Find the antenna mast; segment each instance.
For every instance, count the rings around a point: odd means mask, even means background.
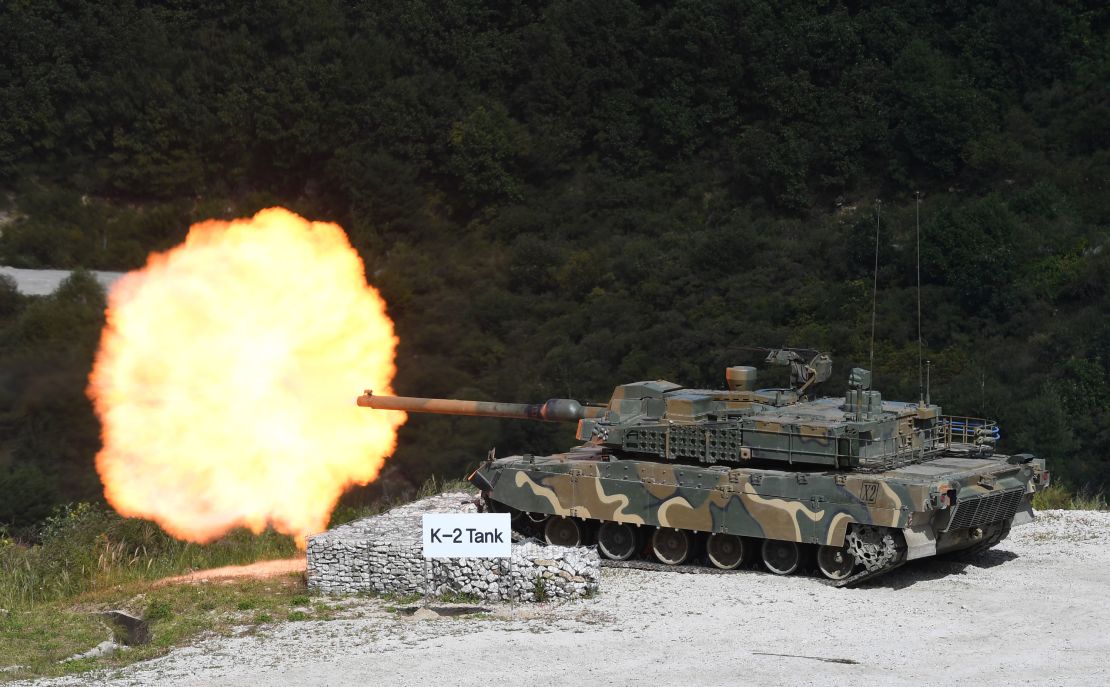
[[[921,287],[921,271],[920,217],[921,191],[915,191],[916,203],[915,207],[916,241],[917,246],[916,255],[917,297],[917,321],[918,339],[917,343],[918,353],[919,391],[919,405],[924,406],[925,402],[922,361],[922,342]]]
[[[868,368],[871,372],[874,379],[874,348],[876,321],[877,285],[877,275],[879,260],[879,239],[881,207],[881,199],[875,199],[876,217],[875,246],[874,262],[873,282],[870,343],[869,362]]]

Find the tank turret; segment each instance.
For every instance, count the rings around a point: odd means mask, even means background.
[[[791,387],[756,389],[757,372],[754,367],[738,366],[726,368],[727,390],[689,389],[663,379],[618,385],[607,405],[591,405],[568,399],[552,399],[540,404],[525,404],[373,395],[369,390],[356,401],[364,407],[426,413],[509,418],[578,423],[577,439],[624,457],[681,463],[810,466],[837,469],[879,470],[924,460],[936,453],[954,448],[938,406],[883,401],[879,392],[870,390],[870,372],[857,368],[852,371],[849,391],[845,398],[808,400],[804,392],[831,375],[830,357],[810,350],[804,357],[798,349],[774,349],[767,356],[766,363],[790,366]],[[988,451],[994,433],[980,434],[977,445],[968,444],[963,450]]]

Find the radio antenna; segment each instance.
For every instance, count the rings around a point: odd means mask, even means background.
[[[921,292],[921,262],[920,219],[921,191],[915,191],[916,204],[915,205],[916,245],[917,309],[917,325],[918,339],[917,343],[918,353],[919,389],[919,405],[923,406],[925,402],[922,361],[922,337]]]
[[[876,220],[873,283],[871,320],[871,330],[869,360],[868,368],[871,372],[874,379],[874,348],[876,321],[877,285],[877,277],[879,261],[879,239],[881,207],[882,199],[875,199],[875,214]]]

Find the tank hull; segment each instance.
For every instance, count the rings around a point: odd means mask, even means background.
[[[548,456],[515,456],[488,461],[476,470],[471,480],[482,489],[492,507],[530,515],[530,523],[549,516],[578,519],[584,532],[605,522],[623,523],[640,528],[669,528],[697,535],[724,534],[755,540],[769,540],[830,547],[846,547],[848,534],[863,527],[890,534],[895,553],[884,565],[998,542],[1015,519],[1019,522],[1032,518],[1031,499],[1043,470],[1043,462],[1010,463],[1005,456],[980,458],[952,455],[886,472],[802,471],[674,464],[615,458],[586,449]]]

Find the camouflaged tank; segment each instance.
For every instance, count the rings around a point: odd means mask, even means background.
[[[688,389],[664,380],[618,385],[607,405],[584,405],[569,399],[553,399],[539,405],[362,395],[358,406],[414,412],[501,417],[577,423],[580,445],[563,454],[490,457],[470,475],[490,510],[513,513],[514,528],[554,544],[571,546],[595,544],[603,557],[617,562],[652,558],[667,566],[698,560],[728,570],[759,560],[771,572],[785,575],[812,567],[838,585],[852,584],[893,569],[907,561],[949,552],[986,549],[1006,537],[1012,526],[1032,520],[1031,496],[1049,484],[1044,461],[1029,454],[994,455],[999,429],[990,421],[943,415],[937,405],[888,401],[870,387],[870,372],[852,369],[846,397],[809,399],[807,392],[832,373],[829,356],[812,351],[781,349],[771,351],[765,362],[791,367],[790,388],[757,389],[755,367],[731,367],[726,370],[727,390]]]

